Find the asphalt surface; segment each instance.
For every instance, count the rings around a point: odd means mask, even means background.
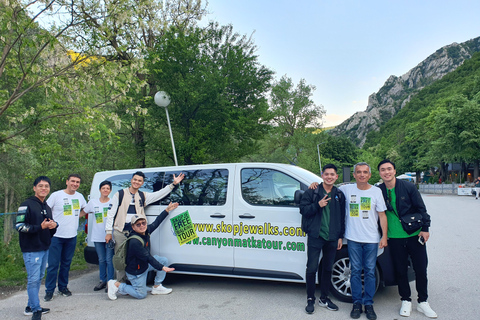
[[[98,272],[92,272],[71,281],[68,288],[74,293],[71,297],[55,296],[51,302],[43,302],[44,289],[43,285],[40,294],[43,307],[51,308],[51,312],[42,318],[51,320],[62,319],[247,319],[350,319],[351,304],[339,302],[332,298],[338,305],[341,310],[334,312],[317,306],[314,315],[307,315],[304,311],[306,300],[305,288],[303,284],[196,276],[168,275],[164,286],[173,288],[173,293],[164,296],[150,295],[144,300],[139,300],[126,296],[121,296],[115,301],[110,301],[104,291],[94,292],[93,287],[98,283]],[[468,196],[434,195],[422,195],[432,218],[431,237],[427,244],[429,257],[429,303],[441,319],[480,319],[480,299],[478,270],[480,265],[480,201]],[[379,319],[407,319],[398,315],[400,302],[396,286],[379,289],[375,297],[375,310]],[[23,314],[27,301],[26,290],[0,301],[0,319],[28,319]],[[412,314],[408,319],[428,319],[417,311],[415,299]],[[412,281],[412,299],[417,295]],[[367,319],[363,313],[360,319]]]

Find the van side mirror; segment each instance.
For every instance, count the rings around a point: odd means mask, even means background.
[[[305,191],[303,190],[296,190],[294,194],[294,203],[297,205],[301,204],[300,203],[300,201]]]

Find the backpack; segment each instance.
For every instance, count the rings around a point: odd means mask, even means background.
[[[120,244],[114,255],[112,259],[113,266],[115,270],[120,271],[124,271],[127,265],[126,260],[127,255],[128,241],[131,239],[136,239],[140,241],[143,247],[145,245],[144,241],[140,236],[136,235],[131,235],[133,236],[128,237],[125,241]]]

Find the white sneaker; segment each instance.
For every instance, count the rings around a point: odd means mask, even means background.
[[[119,288],[115,286],[116,280],[109,280],[107,285],[108,291],[108,295],[109,299],[114,300],[118,299],[117,298],[116,292],[117,293],[119,289]]]
[[[408,317],[410,316],[412,308],[412,304],[410,301],[402,300],[402,303],[401,308],[399,313],[401,316]]]
[[[161,284],[157,286],[158,287],[153,286],[151,291],[152,295],[167,294],[171,293],[172,291],[172,289],[170,288],[166,288]]]
[[[430,318],[437,318],[437,314],[431,309],[428,302],[422,302],[417,305],[417,311],[421,312],[422,313],[426,316]]]

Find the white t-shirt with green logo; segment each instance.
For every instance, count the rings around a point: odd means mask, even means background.
[[[356,242],[365,243],[379,243],[380,239],[378,220],[378,213],[386,210],[385,202],[380,188],[373,186],[367,190],[362,190],[358,189],[356,184],[347,184],[349,185],[344,185],[339,188],[344,194],[346,199],[346,223],[345,238]]]
[[[90,235],[93,242],[105,242],[105,238],[106,234],[105,229],[105,225],[107,214],[111,201],[105,202],[107,203],[103,203],[98,199],[91,199],[83,210],[88,214],[93,214],[94,216],[93,223]]]
[[[57,230],[54,236],[60,238],[71,238],[76,237],[79,224],[79,219],[80,211],[86,206],[86,202],[82,194],[76,192],[72,195],[67,194],[64,190],[60,190],[51,194],[46,203],[51,207],[53,218],[59,225]]]

